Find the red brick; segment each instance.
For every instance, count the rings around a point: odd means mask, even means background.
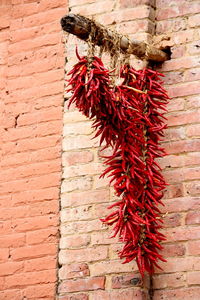
[[[71,236],[61,237],[60,242],[60,248],[62,249],[79,248],[84,246],[88,246],[90,243],[90,235],[69,235]]]
[[[188,287],[190,288],[184,288],[172,290],[156,290],[154,294],[155,299],[171,299],[182,300],[186,300],[190,299],[197,300],[199,299],[200,289],[199,287],[192,287],[194,288]]]
[[[5,282],[6,288],[12,288],[19,287],[19,288],[24,286],[37,284],[46,283],[51,283],[55,282],[55,270],[44,270],[46,271],[30,272],[24,273],[11,275],[6,277]]]
[[[50,175],[45,175],[33,178],[27,179],[22,179],[14,181],[6,182],[1,184],[1,194],[9,192],[12,187],[13,194],[15,192],[19,192],[30,189],[30,190],[34,190],[36,188],[40,189],[45,188],[56,186],[59,184],[60,180],[60,174],[55,173]]]
[[[185,137],[185,128],[181,127],[183,128],[171,128],[169,127],[165,132],[165,140],[168,141],[177,140],[184,139]],[[177,119],[176,121],[178,121]],[[170,124],[170,121],[169,122]],[[170,125],[171,127],[171,124]]]
[[[195,27],[200,25],[200,20],[199,22],[200,18],[200,14],[195,14],[197,15],[189,16],[188,21],[188,22],[191,27]]]
[[[3,262],[7,260],[9,256],[9,249],[7,248],[3,249],[5,248],[1,249],[0,250],[0,263],[2,261]]]
[[[18,234],[14,233],[16,234],[7,235],[4,235],[0,237],[0,242],[1,248],[8,248],[12,247],[13,248],[23,246],[25,243],[25,235],[24,233]]]
[[[165,20],[157,22],[157,26],[156,30],[157,34],[166,34],[167,32],[171,32],[175,31],[175,32],[179,31],[184,30],[187,28],[187,24],[185,19],[181,18],[177,18],[176,20],[172,19],[168,20]]]
[[[162,289],[166,288],[167,289],[176,287],[180,287],[185,286],[185,277],[184,273],[173,273],[171,274],[160,274],[155,276],[153,282],[154,289]]]
[[[194,111],[183,112],[171,113],[168,117],[168,122],[169,126],[173,126],[193,123],[197,123],[199,120],[198,121],[198,116],[200,112],[200,111],[196,110],[192,110]]]
[[[188,254],[191,255],[199,255],[200,253],[200,241],[198,240],[194,240],[196,241],[189,241],[188,244]]]
[[[112,0],[108,0],[108,1],[99,2],[95,3],[92,3],[86,6],[82,5],[84,6],[73,7],[72,10],[73,13],[79,13],[83,15],[93,15],[98,13],[99,14],[105,13],[107,12],[111,12],[113,9],[115,4]]]
[[[196,211],[192,211],[188,212],[188,213],[186,217],[186,224],[199,224],[200,222],[200,212]]]
[[[175,243],[177,244],[164,244],[164,249],[162,251],[163,256],[166,257],[172,257],[181,256],[185,255],[186,252],[185,245],[180,243]]]
[[[6,300],[11,300],[9,299],[16,300],[17,300],[23,297],[22,292],[21,290],[17,289],[7,289],[3,291],[0,291],[0,298]]]
[[[192,125],[188,126],[186,130],[186,133],[190,138],[191,136],[196,137],[200,136],[200,125],[198,124],[194,125]]]
[[[200,194],[200,182],[198,181],[190,181],[192,182],[187,182],[184,184],[185,188],[187,194],[192,196],[196,196]]]
[[[167,213],[174,212],[188,211],[189,209],[194,210],[198,210],[200,207],[200,198],[198,197],[184,197],[180,198],[176,198],[165,201],[165,207],[162,208],[162,210],[164,213],[169,212]]]
[[[74,152],[67,152],[63,153],[62,160],[64,166],[69,166],[78,164],[91,162],[93,159],[93,153],[90,151],[76,151]]]
[[[45,284],[38,284],[31,286],[27,286],[24,291],[24,294],[27,299],[32,299],[32,298],[36,299],[35,297],[39,298],[38,299],[42,297],[42,298],[45,297],[45,298],[48,297],[47,299],[51,299],[53,291],[55,291],[55,284],[49,283]]]
[[[64,279],[74,278],[85,277],[90,275],[89,268],[89,266],[85,263],[75,263],[71,264],[63,265],[59,270],[59,277],[61,280]]]
[[[104,189],[100,189],[102,190],[92,190],[77,192],[70,193],[66,195],[61,195],[61,203],[63,208],[65,207],[76,206],[82,205],[95,203],[108,202],[109,196],[109,191]]]
[[[91,175],[98,174],[102,173],[105,167],[100,163],[95,163],[93,162],[89,164],[83,164],[75,166],[65,167],[63,174],[64,179],[65,178],[70,177],[82,176],[87,175]]]
[[[76,294],[72,293],[74,294],[64,295],[58,296],[58,300],[88,300],[89,298],[88,299],[88,294],[82,293]]]
[[[50,0],[41,0],[39,4],[38,10],[41,11],[45,11],[49,10],[53,8],[61,7],[63,6],[65,10],[66,5],[66,1],[64,0],[59,0],[55,2],[53,2]]]
[[[131,288],[133,289],[118,290],[110,291],[109,290],[105,291],[99,291],[94,293],[93,296],[93,300],[102,300],[100,299],[107,300],[113,299],[118,300],[126,300],[130,299],[139,300],[146,300],[148,299],[145,294],[146,293],[141,290],[135,289]]]
[[[184,56],[186,57],[177,58],[169,60],[163,63],[162,70],[162,72],[169,71],[175,71],[183,68],[187,68],[198,67],[200,63],[198,59],[198,56],[191,56],[193,57],[187,56],[188,57]]]
[[[49,23],[58,19],[62,17],[64,13],[65,10],[63,8],[57,7],[59,8],[56,8],[35,14],[33,14],[24,18],[24,26],[25,28],[30,27],[42,25],[48,23]]]
[[[28,125],[37,123],[42,122],[50,121],[53,120],[57,120],[61,118],[62,112],[60,108],[61,107],[51,108],[37,112],[33,112],[21,115],[19,117],[17,122],[18,126]]]
[[[177,86],[171,87],[168,88],[168,93],[170,97],[177,97],[191,95],[200,93],[200,89],[199,84],[198,82],[193,82],[191,83],[187,83],[181,84]]]
[[[108,255],[108,250],[107,246],[100,246],[96,247],[90,248],[89,247],[81,249],[65,250],[61,250],[59,254],[59,262],[63,264],[69,263],[72,262],[91,262],[95,261],[102,260],[106,259]]]
[[[178,58],[183,57],[186,52],[186,46],[184,45],[173,45],[175,46],[171,47],[171,52],[172,52],[171,56],[172,60],[174,58]]]
[[[188,45],[189,54],[195,55],[193,54],[199,54],[200,52],[200,41],[198,40],[196,41],[194,41]],[[196,81],[198,79],[197,77]],[[195,73],[195,68],[194,71]],[[195,80],[194,78],[193,80]],[[191,79],[192,81],[192,78]]]
[[[131,7],[130,8],[135,6],[137,5],[141,5],[145,4],[148,5],[152,5],[153,7],[154,3],[154,0],[120,0],[120,7],[123,8],[127,8]]]
[[[187,277],[187,283],[190,285],[199,285],[200,283],[200,272],[188,272]]]
[[[107,274],[111,274],[115,273],[117,274],[122,273],[126,273],[130,272],[137,271],[137,267],[135,262],[134,261],[130,264],[122,264],[122,261],[120,260],[111,260],[107,261],[106,260],[98,262],[90,265],[90,271],[92,276],[97,276]]]
[[[15,128],[10,128],[6,131],[4,131],[3,138],[3,140],[8,141],[16,141],[20,139],[23,139],[37,137],[46,136],[58,133],[59,130],[61,130],[61,122],[59,121],[52,121],[50,122],[40,123],[36,125],[19,127]]]
[[[104,245],[108,244],[106,245],[117,244],[118,242],[118,237],[114,238],[109,237],[111,236],[111,232],[107,231],[102,231],[100,232],[95,232],[91,234],[91,244],[94,245]]]
[[[56,220],[58,219],[54,214],[50,214],[45,216],[46,215],[40,216],[30,217],[19,219],[17,219],[13,220],[13,225],[15,229],[16,232],[22,232],[32,230],[42,229],[56,224]]]
[[[164,273],[172,273],[191,271],[194,270],[194,263],[195,265],[197,261],[198,260],[193,257],[168,257],[167,259],[167,263],[165,262],[160,262],[159,264],[162,269],[163,267]],[[160,269],[158,269],[157,268],[156,273],[163,273]]]
[[[26,241],[28,245],[40,244],[45,243],[51,243],[55,242],[56,243],[58,239],[58,232],[57,228],[53,227],[48,227],[50,228],[45,229],[47,228],[41,230],[37,230],[29,232],[26,233]]]
[[[197,2],[191,3],[183,2],[185,3],[179,2],[175,4],[175,6],[163,8],[158,10],[157,17],[158,20],[166,19],[171,18],[182,16],[192,13],[190,14],[194,14],[200,12],[200,4]]]
[[[192,42],[195,38],[195,32],[192,28],[191,30],[184,30],[179,32],[178,34],[175,32],[171,34],[171,42],[174,44],[182,44]]]
[[[38,247],[38,245],[27,246],[18,248],[11,250],[11,256],[13,260],[23,260],[27,259],[36,258],[42,257],[47,255],[51,255],[55,253],[56,253],[56,247],[57,245],[49,243],[44,243]]]
[[[25,153],[17,153],[10,155],[8,155],[2,159],[2,165],[5,169],[5,166],[9,167],[10,166],[21,165],[32,162],[32,163],[40,161],[44,161],[53,160],[59,157],[60,157],[60,147],[56,146],[58,147],[53,147],[42,149],[41,149],[34,151],[29,152],[31,153],[26,153],[26,155],[23,154]]]
[[[67,280],[62,282],[59,287],[59,291],[60,293],[69,292],[73,292],[86,291],[93,290],[104,289],[105,287],[105,277],[89,277],[91,278],[83,279],[71,280]]]
[[[1,263],[0,266],[0,276],[13,275],[14,273],[18,273],[18,272],[23,270],[23,262],[4,262],[6,263]]]
[[[117,289],[136,286],[141,286],[142,283],[141,276],[137,274],[127,274],[129,275],[113,276],[112,279],[112,287],[113,289],[117,288]]]
[[[183,183],[172,183],[174,184],[170,184],[170,186],[168,186],[167,190],[164,195],[164,198],[168,199],[180,197],[184,196],[184,187]]]
[[[59,160],[55,160],[52,162],[53,161],[48,162],[32,164],[30,164],[27,166],[21,166],[10,169],[3,171],[2,172],[2,177],[3,175],[2,181],[6,182],[8,181],[12,181],[13,178],[15,178],[15,180],[28,177],[41,175],[49,173],[50,174],[55,172],[59,172],[60,168],[60,162]]]
[[[192,140],[173,141],[165,144],[165,148],[167,153],[169,154],[182,153],[189,152],[193,152],[198,151],[198,150],[200,146],[200,140],[196,139],[194,139]]]
[[[77,232],[81,233],[85,233],[94,231],[98,231],[102,230],[103,226],[101,221],[99,219],[97,220],[90,220],[82,221],[70,222],[66,223],[61,226],[61,233],[65,235],[77,233]]]
[[[163,221],[164,219],[164,227],[176,227],[181,225],[181,215],[177,213],[173,214],[172,214],[164,216]]]
[[[54,187],[53,188],[49,187],[51,188],[45,188],[40,190],[24,191],[14,194],[13,195],[12,199],[13,205],[17,205],[26,203],[39,202],[47,200],[57,199],[59,191],[58,188]]]
[[[57,261],[57,259],[54,254],[54,256],[47,255],[46,257],[37,258],[33,257],[32,259],[29,259],[24,262],[24,271],[27,272],[32,272],[46,270],[52,270],[53,273],[53,270],[51,269],[56,269]]]
[[[165,232],[167,239],[168,242],[173,241],[184,241],[192,239],[196,239],[200,237],[199,227],[190,227],[188,226],[186,227],[168,228]]]
[[[37,3],[29,3],[27,4],[20,4],[16,6],[15,5],[15,10],[12,11],[12,17],[15,18],[20,18],[31,15],[35,13],[37,13],[38,9],[38,7]]]
[[[173,84],[178,83],[183,81],[184,77],[184,72],[182,71],[176,71],[178,72],[174,72],[166,73],[164,78],[163,79],[164,83],[167,84]]]
[[[97,21],[106,25],[110,24],[114,24],[113,22],[119,23],[131,20],[139,19],[148,18],[148,17],[153,19],[154,18],[154,14],[153,9],[149,9],[151,8],[147,6],[137,6],[139,7],[134,7],[123,10],[119,13],[118,11],[114,11],[110,13],[105,13],[96,17]]]

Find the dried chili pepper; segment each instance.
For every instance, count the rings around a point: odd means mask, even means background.
[[[161,201],[166,184],[156,159],[165,155],[164,149],[159,145],[165,128],[164,117],[168,97],[161,85],[160,78],[162,74],[149,69],[145,69],[137,71],[128,65],[122,67],[120,76],[124,79],[122,84],[112,88],[110,83],[109,72],[98,57],[93,57],[89,64],[86,57],[81,57],[77,55],[79,60],[70,73],[69,85],[73,95],[69,101],[69,107],[73,102],[86,117],[94,118],[93,126],[97,132],[95,136],[101,136],[99,144],[105,143],[105,148],[112,145],[113,151],[112,155],[106,157],[105,163],[107,167],[101,176],[109,175],[117,196],[122,199],[108,208],[116,209],[102,220],[105,224],[114,225],[114,236],[118,235],[124,246],[119,255],[125,259],[124,264],[135,259],[142,277],[146,271],[152,274],[159,260],[165,261],[159,253],[162,248],[161,242],[166,238],[158,231],[162,228],[160,216],[160,211],[157,206],[163,202]]]

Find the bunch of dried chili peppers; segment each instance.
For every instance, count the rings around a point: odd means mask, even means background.
[[[94,119],[93,126],[96,130],[96,136],[100,136],[100,144],[105,143],[105,148],[111,146],[113,150],[112,155],[106,157],[105,163],[107,167],[101,176],[110,175],[116,194],[121,199],[109,207],[115,210],[102,220],[105,224],[114,225],[114,236],[119,235],[120,241],[124,242],[124,246],[119,255],[127,263],[135,259],[142,277],[145,271],[153,274],[155,266],[159,267],[158,263],[159,259],[165,261],[159,253],[162,248],[161,242],[166,238],[159,231],[162,227],[161,213],[158,207],[161,201],[166,184],[156,159],[165,155],[164,149],[158,144],[163,136],[163,131],[166,127],[164,114],[168,100],[166,92],[161,85],[160,78],[161,74],[150,69],[145,69],[137,71],[129,65],[122,66],[120,76],[123,82],[116,87],[111,86],[110,73],[99,58],[94,56],[89,64],[87,57],[81,57],[77,54],[79,61],[69,73],[70,77],[68,84],[73,95],[69,101],[69,107],[73,102],[79,110],[90,119]]]

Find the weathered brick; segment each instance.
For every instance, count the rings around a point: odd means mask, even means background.
[[[44,256],[54,254],[56,253],[56,246],[55,244],[47,243],[45,245],[45,243],[39,246],[41,247],[38,247],[38,245],[25,246],[11,250],[11,256],[13,260],[21,260],[35,258],[43,257]]]
[[[146,293],[138,289],[128,289],[128,288],[124,290],[122,289],[123,290],[105,291],[100,291],[96,292],[93,294],[93,298],[94,300],[98,300],[102,299],[107,300],[113,299],[118,300],[124,300],[128,299],[141,300],[146,300],[148,299],[145,294]]]
[[[61,237],[60,242],[60,247],[61,249],[74,248],[79,248],[84,246],[88,246],[90,243],[90,235],[75,235],[71,236],[72,235],[65,237]]]
[[[91,163],[89,164],[84,164],[75,166],[65,167],[63,174],[64,179],[65,178],[70,177],[82,176],[87,175],[93,175],[102,173],[102,172],[104,168],[101,163]]]
[[[164,248],[162,252],[163,256],[166,257],[171,257],[182,256],[186,253],[186,249],[184,244],[180,243],[175,243],[177,244],[164,244]]]
[[[11,275],[6,277],[5,284],[6,288],[12,288],[19,287],[19,288],[24,286],[37,284],[44,283],[51,283],[55,282],[55,270],[44,270],[46,271],[30,272],[24,273]]]
[[[200,288],[198,287],[192,287],[194,288],[188,287],[190,288],[186,288],[167,290],[156,290],[154,294],[155,299],[173,299],[173,298],[177,300],[186,300],[190,299],[190,298],[194,300],[198,300],[200,291]]]
[[[52,290],[53,292],[55,288],[55,284],[54,283],[40,284],[42,283],[31,286],[27,286],[24,290],[24,295],[29,299],[35,299],[35,297],[38,297],[38,299],[42,297],[48,297],[48,299],[51,299],[52,295]]]
[[[27,272],[32,272],[46,270],[51,270],[56,269],[57,259],[55,255],[51,256],[51,253],[50,255],[46,255],[46,257],[41,257],[37,258],[34,257],[25,261],[24,264],[24,271]],[[52,254],[54,254],[53,251]]]
[[[200,212],[196,211],[192,211],[188,212],[188,213],[186,217],[186,224],[199,224],[200,222]]]
[[[128,287],[141,286],[142,283],[141,276],[137,274],[127,274],[129,275],[113,276],[112,279],[112,288],[124,288]]]
[[[92,190],[77,192],[69,193],[61,195],[61,204],[63,208],[65,207],[76,206],[90,204],[106,202],[108,202],[109,198],[109,191],[104,189],[99,189],[101,190]]]
[[[58,300],[88,300],[89,298],[88,299],[88,294],[82,293],[75,294],[73,293],[74,294],[62,295],[58,296]]]
[[[6,263],[1,263],[0,266],[0,276],[12,275],[13,274],[23,270],[23,262],[4,262]]]
[[[77,262],[91,262],[95,261],[102,260],[106,259],[108,255],[108,247],[106,246],[99,246],[97,247],[89,248],[89,247],[82,249],[65,250],[61,250],[59,254],[59,260],[61,264],[64,264],[76,261]]]
[[[200,88],[198,82],[193,82],[191,83],[187,83],[181,84],[177,86],[171,87],[168,88],[168,92],[170,97],[177,97],[191,95],[200,93]]]
[[[183,287],[185,284],[186,278],[185,280],[185,275],[184,273],[180,273],[176,272],[178,273],[166,274],[160,274],[155,276],[154,279],[153,284],[155,289],[162,289],[166,288],[166,289],[170,288],[179,287]]]
[[[61,280],[65,279],[74,278],[85,277],[90,275],[89,268],[89,266],[85,263],[75,263],[73,264],[67,264],[62,266],[59,271],[59,276]]]
[[[66,179],[62,182],[61,191],[62,193],[71,192],[77,190],[87,190],[91,189],[92,185],[92,177],[84,177],[86,176],[78,178],[70,179]]]
[[[119,260],[108,260],[110,261],[105,261],[97,262],[91,265],[90,267],[90,271],[92,276],[97,276],[106,274],[119,273],[131,272],[137,270],[136,264],[137,263],[133,262],[130,264],[121,264],[121,261]]]
[[[200,14],[197,14],[189,16],[188,21],[188,22],[191,27],[195,27],[200,25],[200,21],[199,17],[200,19]]]
[[[177,213],[173,214],[172,214],[164,216],[163,221],[164,219],[164,227],[176,227],[181,225],[181,215]]]
[[[71,292],[86,291],[93,290],[104,289],[105,287],[105,277],[89,277],[91,278],[84,279],[70,280],[66,280],[61,283],[59,287],[59,292],[63,293],[66,292]]]

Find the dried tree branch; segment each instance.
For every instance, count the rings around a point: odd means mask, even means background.
[[[90,34],[92,26],[95,24],[96,28],[96,32],[98,32],[96,42],[95,40],[96,45],[100,46],[104,44],[105,33],[106,31],[106,37],[112,45],[114,39],[113,38],[113,32],[105,27],[83,16],[71,14],[64,16],[61,20],[61,25],[63,30],[76,36],[81,39],[86,41]],[[157,48],[147,44],[147,43],[135,40],[130,40],[125,36],[120,35],[120,47],[122,52],[127,52],[127,49],[130,54],[134,54],[136,56],[140,58],[144,58],[144,57],[148,60],[160,62],[167,61],[165,60],[169,59],[167,53]],[[116,38],[116,33],[115,36]]]

